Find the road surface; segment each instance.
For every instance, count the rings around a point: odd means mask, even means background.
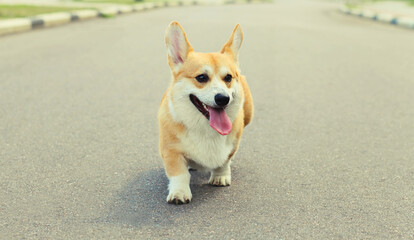
[[[0,239],[371,239],[413,239],[414,230],[414,31],[343,15],[337,11],[337,5],[326,1],[303,1],[297,0],[264,4],[169,8],[122,16],[112,19],[101,19],[2,37],[0,43]],[[199,51],[218,51],[228,38],[236,23],[240,23],[246,37],[240,53],[241,68],[251,87],[256,109],[254,122],[248,126],[233,165],[233,185],[226,188],[209,187],[207,174],[192,173],[193,200],[189,205],[174,206],[166,203],[167,182],[158,153],[156,112],[163,93],[171,81],[163,38],[166,27],[173,20],[178,20],[184,27],[194,48]]]

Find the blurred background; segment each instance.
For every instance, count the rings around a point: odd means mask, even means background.
[[[388,1],[281,0],[255,1],[215,1],[51,0],[0,0],[0,239],[414,239],[414,0]],[[239,57],[241,72],[245,75],[254,99],[255,115],[253,122],[245,129],[241,144],[232,164],[232,185],[223,189],[208,185],[208,173],[192,172],[191,189],[194,197],[190,204],[178,206],[167,205],[167,180],[158,151],[157,113],[160,101],[171,80],[164,38],[166,27],[173,20],[180,21],[195,51],[216,52],[226,42],[237,22],[242,26],[244,38]]]
[[[31,17],[40,14],[64,11],[68,11],[84,9],[98,9],[115,5],[131,5],[148,2],[164,3],[165,2],[176,2],[178,1],[158,0],[0,0],[0,19],[5,19],[25,17]],[[366,8],[387,11],[391,11],[397,14],[408,15],[413,15],[414,1],[412,0],[335,0],[330,0],[333,2],[342,3],[351,8]],[[204,0],[203,2],[212,4],[226,1],[214,0]],[[245,0],[246,3],[250,1]],[[187,2],[193,2],[187,0]]]

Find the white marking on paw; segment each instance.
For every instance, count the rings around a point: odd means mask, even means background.
[[[213,176],[213,175],[210,177],[209,184],[217,186],[229,186],[231,183],[231,175],[219,176]]]
[[[229,161],[223,166],[219,168],[213,170],[210,177],[209,184],[217,186],[229,186],[231,183],[231,169],[230,167],[231,161]]]
[[[190,179],[191,175],[187,172],[187,173],[178,176],[170,177],[169,180],[170,180],[169,187],[169,194],[167,198],[167,202],[177,204],[188,203],[192,200],[192,196],[189,184],[190,184]]]

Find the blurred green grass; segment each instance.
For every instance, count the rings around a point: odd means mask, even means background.
[[[139,1],[131,0],[72,0],[75,2],[93,3],[106,3],[123,4],[135,4],[147,2],[169,2],[165,0],[137,0]]]
[[[74,10],[85,9],[85,8],[62,7],[48,6],[44,6],[22,5],[1,5],[0,3],[0,19],[17,18],[32,16],[33,16],[41,14],[57,12],[65,12]]]
[[[57,12],[61,12],[84,9],[93,9],[93,7],[83,8],[74,7],[54,6],[38,6],[22,4],[12,5],[0,4],[0,19],[18,18],[27,17],[43,14]],[[120,4],[136,4],[148,2],[172,2],[167,0],[71,0],[74,2],[91,3],[91,4],[95,3]],[[347,7],[357,7],[362,4],[389,1],[394,1],[405,2],[410,6],[414,7],[414,0],[345,0]],[[249,0],[243,0],[241,1],[249,2]]]
[[[78,8],[78,7],[53,6],[44,6],[24,4],[8,5],[10,4],[0,4],[0,19],[18,18],[35,16],[36,15],[57,12],[65,12],[74,10],[87,9],[93,9],[93,7]],[[167,0],[137,0],[139,1],[131,0],[74,0],[73,2],[96,3],[131,4],[136,4],[148,2],[164,2]]]
[[[405,2],[410,5],[414,6],[414,0],[386,0],[386,2],[387,1],[391,2],[394,1]],[[372,1],[377,2],[385,1],[385,0],[374,0]]]
[[[406,3],[410,6],[414,6],[414,0],[345,0],[345,3],[351,5],[355,6],[361,4],[371,3],[382,2],[404,2]]]

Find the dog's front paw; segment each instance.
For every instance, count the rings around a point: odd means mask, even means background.
[[[178,204],[176,205],[188,203],[191,201],[192,197],[191,191],[188,187],[188,189],[177,189],[170,191],[168,196],[167,198],[167,202],[173,204]]]
[[[177,204],[182,204],[191,202],[192,196],[189,184],[190,184],[190,179],[191,175],[187,172],[185,173],[177,176],[171,177],[168,179],[170,180],[169,185],[169,194],[167,197],[167,201],[168,203]]]
[[[213,176],[213,175],[210,177],[209,184],[216,186],[229,186],[231,183],[231,175],[217,176]]]

